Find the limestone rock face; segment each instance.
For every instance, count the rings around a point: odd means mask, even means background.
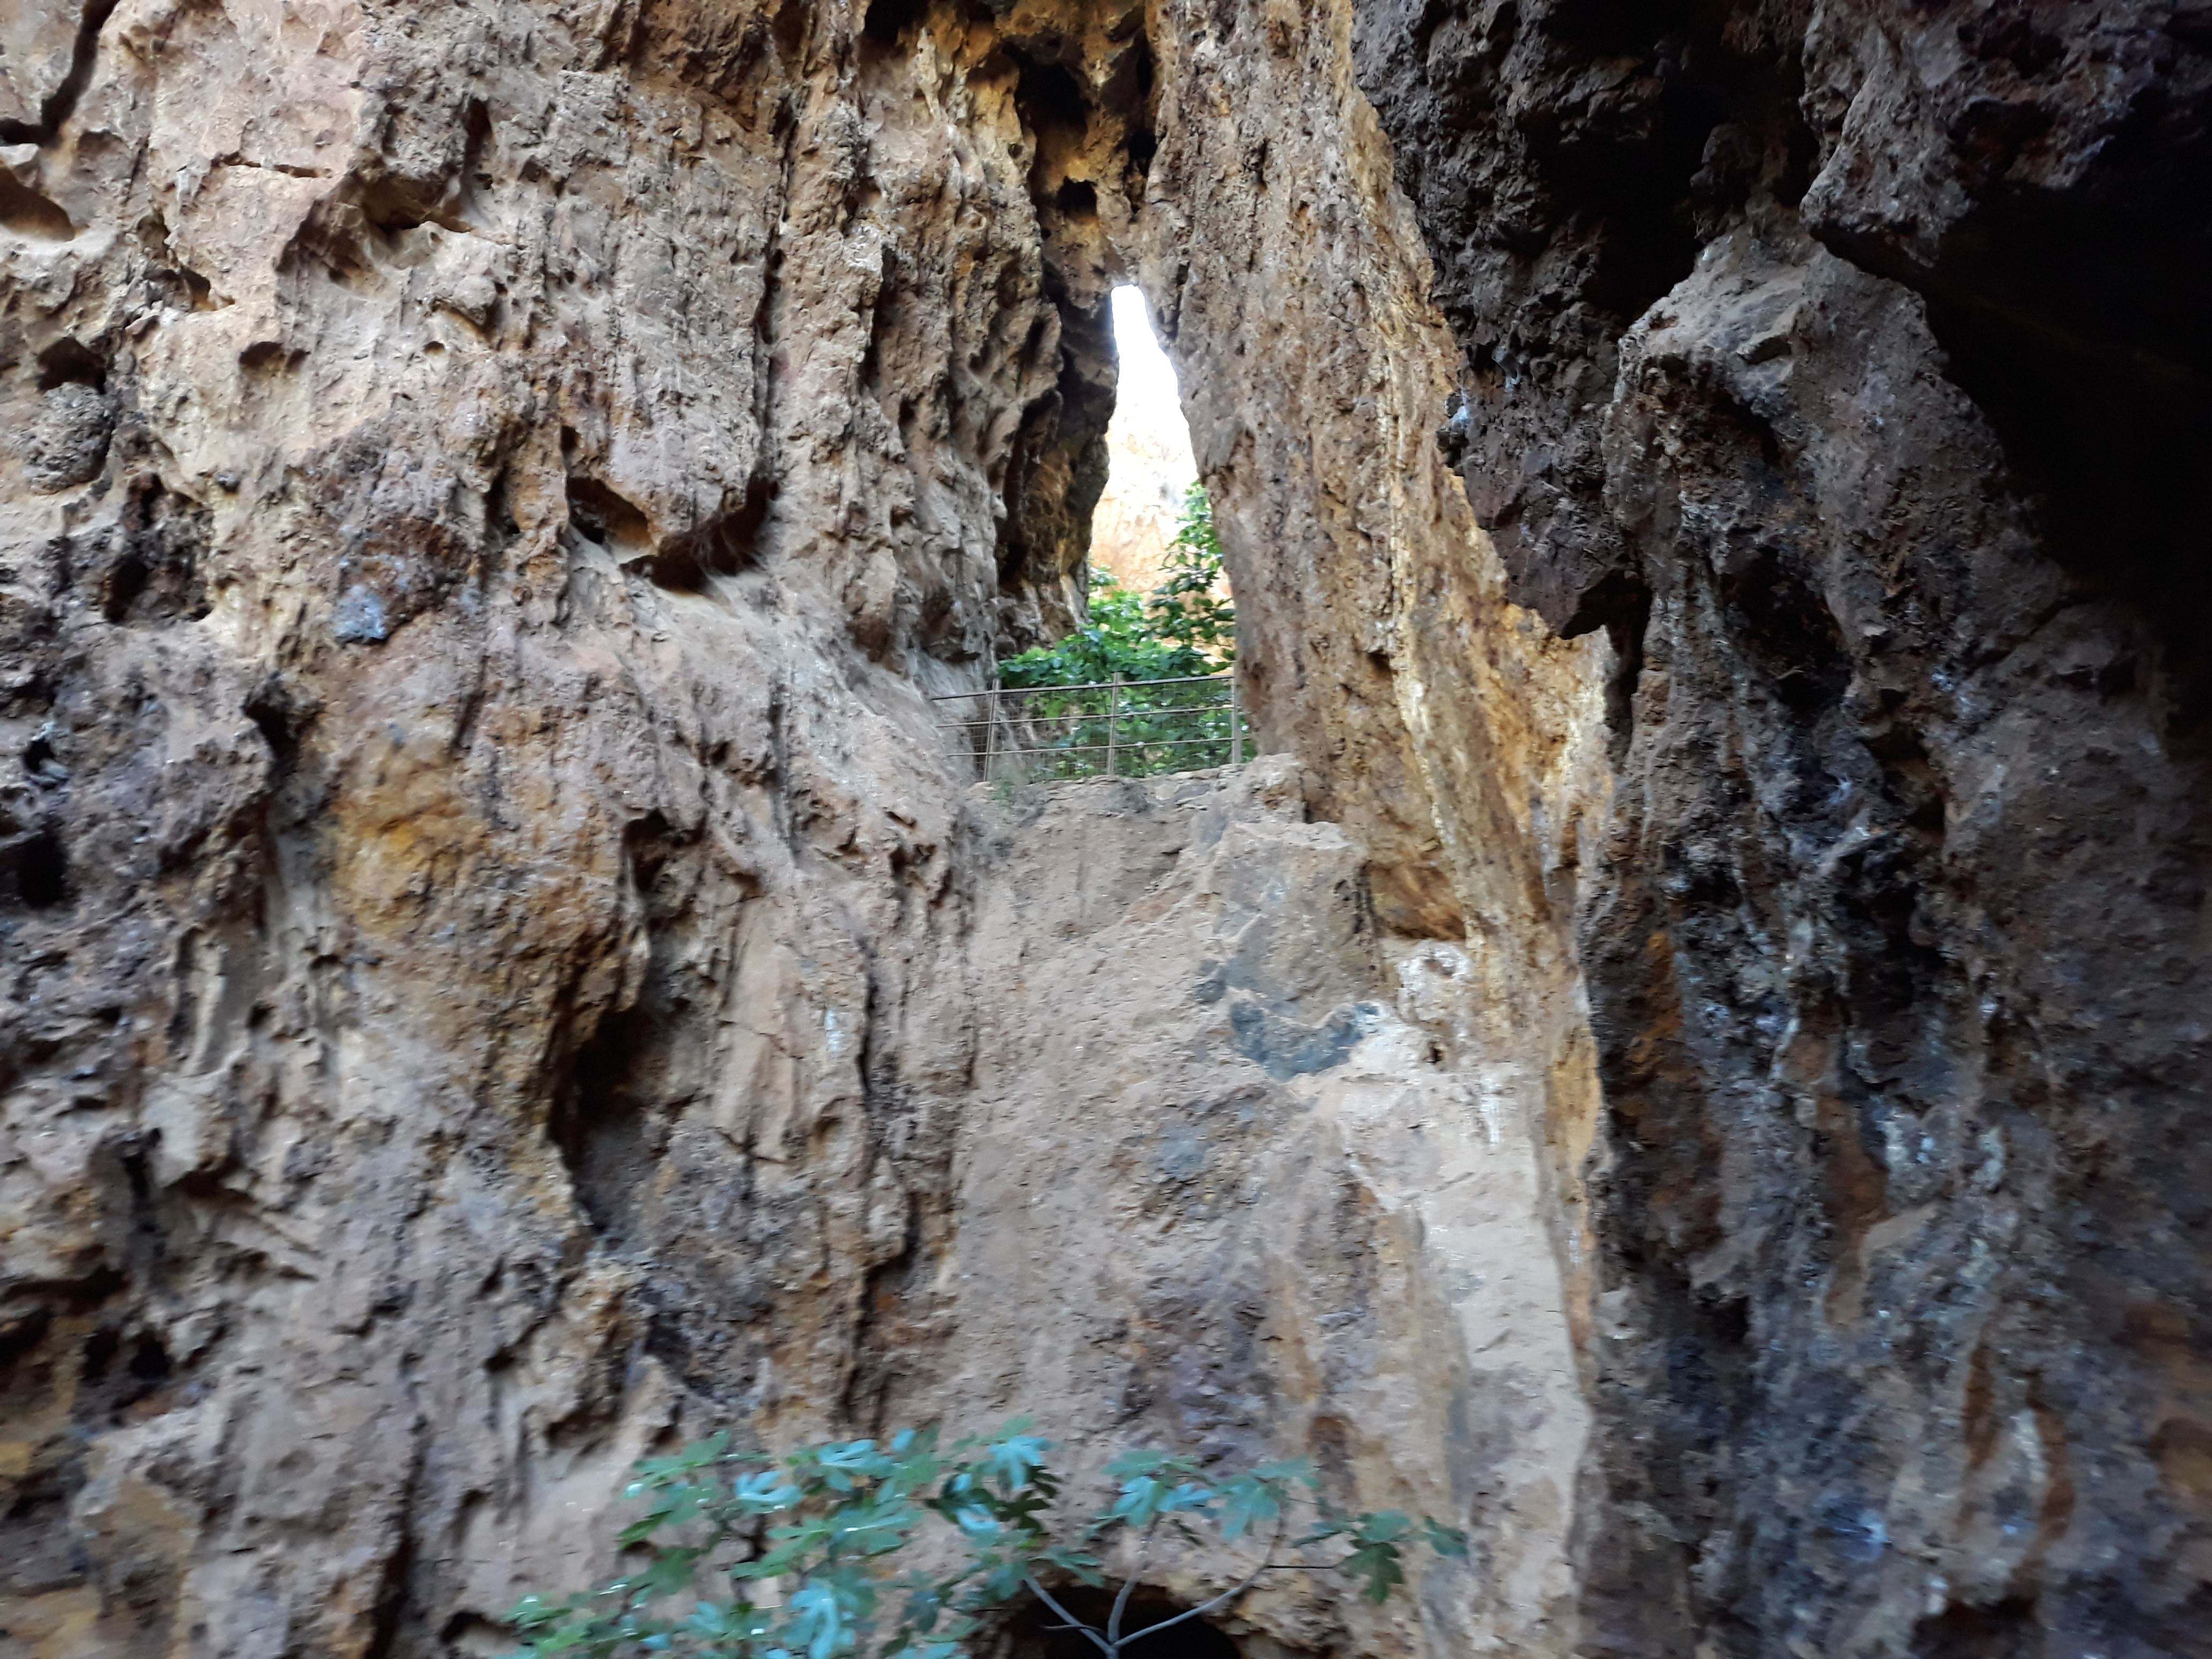
[[[624,1462],[682,1411],[833,1420],[853,1396],[871,1276],[909,1250],[915,1205],[974,1042],[945,910],[957,803],[919,691],[975,680],[989,650],[1072,614],[1080,476],[1104,416],[1082,370],[1100,292],[1047,257],[1016,58],[929,59],[892,77],[861,19],[786,6],[274,8],[130,1],[99,13],[52,122],[11,150],[0,256],[0,628],[4,1003],[5,1627],[33,1652],[393,1653],[478,1642],[523,1573],[577,1577]],[[660,1183],[712,1180],[721,1256],[640,1258]],[[48,111],[58,94],[9,35],[8,83]]]
[[[2212,1623],[2205,1157],[2206,573],[2208,42],[2202,9],[2173,4],[1137,0],[83,0],[0,16],[0,1646],[39,1656],[489,1654],[515,1594],[603,1573],[623,1468],[646,1449],[726,1424],[767,1441],[1030,1411],[1087,1473],[1120,1443],[1316,1457],[1338,1502],[1423,1508],[1468,1526],[1477,1551],[1381,1614],[1294,1584],[1255,1600],[1233,1632],[1256,1658],[1326,1652],[1802,1656],[2185,1654]],[[1221,774],[1006,794],[974,788],[927,702],[1076,623],[1115,389],[1107,295],[1132,279],[1162,325],[1238,599],[1240,672],[1267,758]],[[1194,1597],[1218,1568],[1172,1557],[1156,1588]]]
[[[2212,815],[2201,608],[2209,520],[2195,465],[2212,422],[2212,339],[2201,300],[2212,271],[2212,38],[2190,7],[1820,3],[1641,8],[1361,1],[1358,51],[1466,356],[1438,431],[1525,602],[1567,632],[1608,631],[1620,656],[1612,737],[1619,777],[1601,860],[1582,872],[1580,937],[1605,1092],[1591,1221],[1601,1251],[1582,1648],[1593,1654],[2201,1653],[2212,1618],[2212,1369],[2208,1369],[2206,882]]]
[[[1418,1633],[1401,1608],[1367,1609],[1338,1585],[1289,1577],[1244,1607],[1239,1636],[1283,1650],[1522,1650],[1558,1648],[1573,1473],[1583,1432],[1559,1262],[1545,1245],[1543,1169],[1510,1074],[1475,1018],[1474,964],[1462,947],[1381,931],[1362,873],[1368,851],[1339,824],[1311,820],[1304,769],[1273,757],[1215,774],[1073,786],[976,802],[971,982],[980,1012],[974,1088],[955,1135],[956,1227],[912,1316],[930,1319],[939,1340],[896,1340],[909,1363],[890,1384],[894,1415],[996,1420],[1031,1398],[1054,1401],[1087,1474],[1119,1436],[1158,1425],[1204,1457],[1303,1447],[1334,1484],[1404,1508],[1465,1514],[1476,1540],[1470,1564],[1441,1565],[1422,1580]],[[1211,1591],[1202,1560],[1170,1560],[1160,1582],[1191,1601]]]
[[[926,1414],[1028,1409],[1088,1465],[1110,1440],[1316,1455],[1340,1502],[1418,1504],[1472,1526],[1482,1559],[1421,1585],[1419,1622],[1285,1594],[1255,1607],[1249,1639],[1294,1649],[1564,1650],[1572,1631],[1568,1537],[1583,1418],[1547,1114],[1595,1111],[1555,884],[1575,858],[1601,645],[1560,645],[1498,598],[1503,578],[1425,432],[1453,358],[1336,10],[1310,36],[1296,8],[499,0],[481,5],[88,0],[0,24],[0,1641],[31,1655],[404,1656],[505,1650],[493,1620],[521,1591],[602,1573],[623,1468],[648,1446],[727,1422],[772,1443]],[[973,797],[925,697],[981,684],[989,658],[1072,625],[1112,389],[1105,296],[1132,273],[1175,318],[1243,594],[1271,761],[1237,776],[1004,804]],[[1097,1194],[1061,1228],[1022,1206],[1046,1182]],[[1426,803],[1464,785],[1469,809],[1441,827]]]

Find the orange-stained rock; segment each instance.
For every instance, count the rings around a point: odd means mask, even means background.
[[[7,88],[42,111],[0,158],[0,1627],[30,1655],[394,1656],[492,1650],[515,1595],[605,1573],[623,1468],[651,1445],[726,1422],[775,1442],[943,1411],[978,1426],[1027,1409],[1086,1468],[1127,1440],[1318,1456],[1340,1503],[1418,1505],[1470,1525],[1485,1554],[1380,1615],[1304,1590],[1255,1602],[1248,1635],[1301,1650],[1564,1649],[1580,1399],[1545,1091],[1575,1070],[1575,998],[1544,890],[1577,791],[1596,647],[1551,645],[1497,602],[1486,548],[1416,422],[1449,369],[1378,137],[1350,82],[1346,18],[1307,40],[1277,6],[1226,56],[1213,9],[730,3],[293,6],[131,0],[88,10],[57,82],[3,29]],[[1105,296],[1134,276],[1173,319],[1249,624],[1244,651],[1268,757],[1236,774],[1003,800],[970,789],[927,698],[982,684],[989,659],[1073,625],[1112,392]],[[1524,738],[1492,793],[1482,847],[1431,814],[1431,791]],[[1526,708],[1423,716],[1459,696],[1450,640],[1496,635],[1474,684],[1532,686]],[[1083,1195],[1050,1225],[1015,1201],[1023,1179]],[[1255,258],[1282,278],[1235,300]]]

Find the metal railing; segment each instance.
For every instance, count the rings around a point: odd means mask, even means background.
[[[1097,777],[1138,777],[1241,763],[1251,753],[1233,672],[1216,676],[993,690],[933,698],[947,733],[969,759],[979,781],[1029,782]]]

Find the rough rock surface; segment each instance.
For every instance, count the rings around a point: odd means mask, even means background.
[[[2205,1152],[2206,562],[2212,28],[2177,3],[1521,0],[81,0],[0,21],[0,1644],[32,1655],[392,1656],[490,1651],[515,1590],[597,1571],[621,1468],[658,1438],[730,1421],[767,1438],[1025,1406],[1091,1465],[1109,1440],[1315,1454],[1344,1499],[1417,1504],[1467,1522],[1481,1547],[1386,1619],[1286,1588],[1249,1609],[1249,1650],[1797,1656],[2191,1654],[2212,1624],[2212,1176]],[[1106,294],[1131,277],[1164,325],[1240,602],[1240,662],[1268,760],[1231,774],[1005,799],[969,790],[925,702],[1073,623],[1113,395]]]
[[[2205,1138],[2212,741],[2201,629],[2209,518],[2196,460],[2212,430],[2212,38],[2202,9],[2170,3],[1902,4],[1837,0],[1705,6],[1360,0],[1359,60],[1437,264],[1437,292],[1466,352],[1456,397],[1435,416],[1523,601],[1568,631],[1608,629],[1622,655],[1613,734],[1620,778],[1602,862],[1583,872],[1580,933],[1607,1101],[1592,1224],[1602,1252],[1582,1650],[1595,1654],[2202,1654],[2212,1624],[2212,1172]]]
[[[676,1407],[834,1419],[854,1384],[871,1273],[908,1249],[910,1199],[940,1140],[931,1090],[963,1072],[969,1018],[928,1005],[955,938],[942,919],[954,803],[917,693],[1068,611],[1070,476],[1097,435],[1070,413],[1062,331],[1090,325],[1044,258],[1014,62],[945,72],[959,122],[884,78],[859,21],[737,7],[268,8],[130,3],[112,9],[54,122],[15,152],[0,268],[4,474],[5,895],[6,1628],[34,1652],[392,1653],[473,1639],[472,1565],[485,1550],[547,1576],[586,1543],[623,1463]],[[694,1114],[723,1147],[716,1222],[737,1243],[711,1283],[628,1255],[639,1173]]]
[[[728,1420],[771,1440],[1016,1398],[1091,1455],[1098,1436],[1316,1451],[1346,1498],[1417,1501],[1473,1523],[1486,1566],[1424,1584],[1420,1630],[1288,1597],[1254,1613],[1279,1646],[1564,1648],[1580,1400],[1537,1126],[1560,1091],[1595,1111],[1571,976],[1542,872],[1569,857],[1594,659],[1492,603],[1499,577],[1421,425],[1452,362],[1377,131],[1352,82],[1348,13],[1307,42],[1295,11],[609,0],[438,4],[94,0],[1,25],[0,457],[0,1641],[27,1654],[407,1655],[494,1650],[515,1591],[598,1571],[622,1468],[657,1438]],[[1246,654],[1271,674],[1262,734],[1305,767],[1001,811],[969,797],[923,700],[1071,622],[1112,387],[1104,295],[1130,270],[1179,312],[1183,361],[1247,374],[1208,405],[1241,592],[1282,561]],[[1095,1155],[1110,1194],[1091,1230],[1040,1242],[1004,1202],[1014,1150],[1042,1176]],[[1032,1250],[1111,1259],[1086,1318],[979,1301],[961,1274],[1035,1275]],[[1166,250],[1230,246],[1291,252],[1334,227],[1266,306],[1179,281]],[[1452,843],[1421,804],[1457,768],[1494,834]],[[1320,308],[1278,325],[1296,289],[1361,280],[1383,309]],[[1269,1283],[1211,1267],[1256,1240],[1304,1269]],[[1490,994],[1523,961],[1545,964],[1525,1017]],[[1321,453],[1264,416],[1286,382]],[[1485,771],[1500,720],[1542,738]],[[1389,624],[1332,641],[1375,591]],[[1449,693],[1525,678],[1506,708]],[[1095,1076],[1068,1060],[1096,1026]]]
[[[1464,1515],[1475,1539],[1472,1563],[1431,1571],[1419,1584],[1419,1632],[1403,1607],[1366,1609],[1340,1586],[1291,1578],[1246,1607],[1243,1627],[1287,1650],[1404,1650],[1425,1633],[1431,1652],[1522,1651],[1559,1644],[1566,1530],[1583,1429],[1558,1264],[1544,1241],[1542,1164],[1507,1068],[1485,1044],[1465,950],[1381,932],[1363,875],[1367,851],[1338,824],[1310,821],[1306,780],[1297,763],[1270,757],[1218,773],[1036,790],[1006,804],[979,799],[969,973],[979,1013],[975,1088],[955,1133],[956,1229],[908,1316],[931,1320],[941,1340],[899,1340],[908,1362],[890,1387],[891,1415],[997,1420],[1030,1400],[1051,1400],[1085,1462],[1138,1426],[1161,1424],[1203,1456],[1304,1447],[1332,1483],[1374,1502]],[[1218,1586],[1171,1562],[1162,1583],[1193,1601]]]

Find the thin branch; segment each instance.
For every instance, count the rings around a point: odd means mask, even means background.
[[[1263,1561],[1234,1587],[1183,1613],[1133,1632],[1115,1645],[1125,1646],[1142,1638],[1199,1617],[1237,1598],[1252,1586],[1264,1571],[1271,1570],[1266,1559],[1281,1542],[1285,1528],[1279,1520],[1275,1534],[1263,1556]]]
[[[1054,1613],[1067,1623],[1065,1627],[1079,1630],[1111,1659],[1115,1650],[1093,1629],[1078,1620],[1044,1589],[1032,1573],[1024,1572],[1024,1583]]]
[[[1160,1521],[1157,1513],[1148,1523],[1142,1535],[1135,1567],[1118,1594],[1111,1609],[1106,1630],[1107,1642],[1117,1647],[1121,1640],[1121,1626],[1125,1611],[1139,1579],[1147,1564],[1152,1538]]]

